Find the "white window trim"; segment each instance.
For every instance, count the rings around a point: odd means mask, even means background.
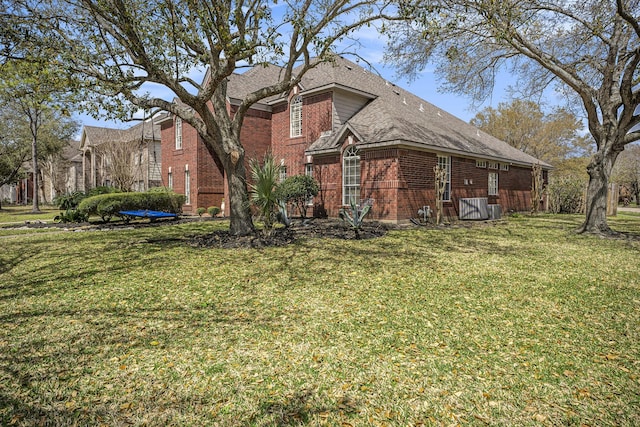
[[[503,164],[500,164],[500,170],[503,171],[509,171],[510,167],[510,165],[505,163],[501,163]]]
[[[313,164],[311,163],[306,163],[305,166],[305,175],[312,177],[313,177]],[[314,202],[314,197],[312,196],[306,200],[306,205],[309,206],[313,206]]]
[[[355,197],[355,204],[359,203],[360,199],[359,192],[360,194],[360,181],[361,177],[360,170],[360,156],[356,147],[354,146],[350,146],[343,152],[342,171],[343,182],[342,193],[342,199],[343,205],[350,205],[352,197]],[[353,181],[357,181],[357,183],[348,183],[349,179],[347,178],[354,178]],[[351,169],[354,168],[356,173],[351,173]]]
[[[491,169],[498,170],[499,168],[499,163],[497,162],[489,162],[488,164],[488,168]]]
[[[175,150],[179,150],[183,148],[182,127],[182,120],[180,117],[176,117],[175,122]]]
[[[185,193],[185,202],[186,206],[191,204],[190,189],[190,172],[187,167],[185,170],[185,181],[184,185]]]
[[[451,201],[451,156],[444,156],[438,155],[438,166],[446,168],[446,181],[445,190],[443,194],[443,201]]]
[[[479,168],[487,168],[487,161],[485,160],[476,160],[476,167]]]
[[[490,172],[488,175],[488,195],[491,196],[497,196],[499,193],[499,174],[496,172]]]
[[[290,137],[298,137],[302,136],[302,109],[303,105],[302,100],[302,96],[298,95],[291,99],[290,104]]]

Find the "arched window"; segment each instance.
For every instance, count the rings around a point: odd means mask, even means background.
[[[357,148],[354,146],[350,146],[343,152],[343,169],[342,173],[343,177],[343,205],[350,205],[351,202],[359,203],[360,199],[360,157]]]
[[[290,137],[297,137],[302,136],[302,96],[297,96],[291,100],[290,105]]]
[[[176,117],[175,122],[175,149],[178,150],[182,149],[182,120],[180,117]]]

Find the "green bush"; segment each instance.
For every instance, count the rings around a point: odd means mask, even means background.
[[[64,211],[77,208],[79,204],[83,199],[87,197],[85,193],[80,191],[76,191],[66,195],[58,196],[53,200],[54,204]]]
[[[549,210],[553,213],[582,213],[584,208],[584,200],[586,185],[585,181],[581,178],[569,177],[559,177],[552,180],[547,187],[547,191],[549,203]]]
[[[106,186],[99,186],[91,189],[86,192],[86,196],[89,197],[104,194],[118,193],[122,192],[118,189],[114,187]]]
[[[87,215],[80,211],[76,209],[68,209],[61,212],[54,217],[54,222],[69,223],[75,223],[84,222],[88,220]]]
[[[214,217],[220,213],[221,211],[220,207],[212,206],[210,207],[208,207],[207,210],[208,214],[212,217]]]
[[[121,200],[118,200],[110,198],[106,198],[99,203],[97,207],[97,214],[101,217],[104,222],[109,222],[113,216],[118,216],[118,212],[122,210],[126,210],[128,208],[123,208],[123,204]]]
[[[202,216],[206,211],[207,210],[203,207],[198,207],[200,208],[197,208],[196,212],[199,217],[203,217]]]
[[[137,192],[123,193],[116,193],[102,194],[86,198],[78,205],[78,210],[89,216],[94,215],[99,215],[103,220],[107,221],[114,215],[118,215],[118,212],[124,210],[154,210],[180,214],[185,200],[185,196],[166,191],[151,191],[142,193]]]
[[[302,218],[306,218],[306,206],[310,198],[317,196],[319,189],[319,184],[313,177],[305,175],[296,175],[287,178],[278,185],[276,192],[277,199],[287,203],[292,203],[298,210]]]

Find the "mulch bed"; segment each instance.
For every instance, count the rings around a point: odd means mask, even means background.
[[[191,242],[191,246],[202,247],[233,248],[257,248],[285,246],[301,239],[312,238],[330,238],[347,240],[360,239],[370,239],[384,236],[393,225],[371,221],[362,225],[357,237],[354,230],[342,221],[333,219],[314,219],[305,223],[296,219],[289,228],[280,227],[275,229],[268,235],[261,231],[247,236],[234,236],[227,230],[221,230],[205,235],[195,236]]]

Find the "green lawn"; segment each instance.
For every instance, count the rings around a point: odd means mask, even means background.
[[[225,223],[206,222],[121,231],[65,232],[0,237],[0,425],[211,426],[326,425],[330,426],[511,425],[640,426],[640,217],[621,214],[610,223],[617,230],[635,233],[635,239],[614,240],[573,234],[581,216],[549,216],[513,218],[491,227],[395,230],[384,238],[368,241],[307,240],[287,247],[258,250],[224,250],[193,248],[183,237],[211,231]]]
[[[52,222],[54,217],[59,214],[59,208],[52,206],[40,206],[41,213],[32,214],[32,206],[9,206],[3,205],[0,211],[0,226],[4,223],[23,223],[26,221],[40,220],[46,222]]]

